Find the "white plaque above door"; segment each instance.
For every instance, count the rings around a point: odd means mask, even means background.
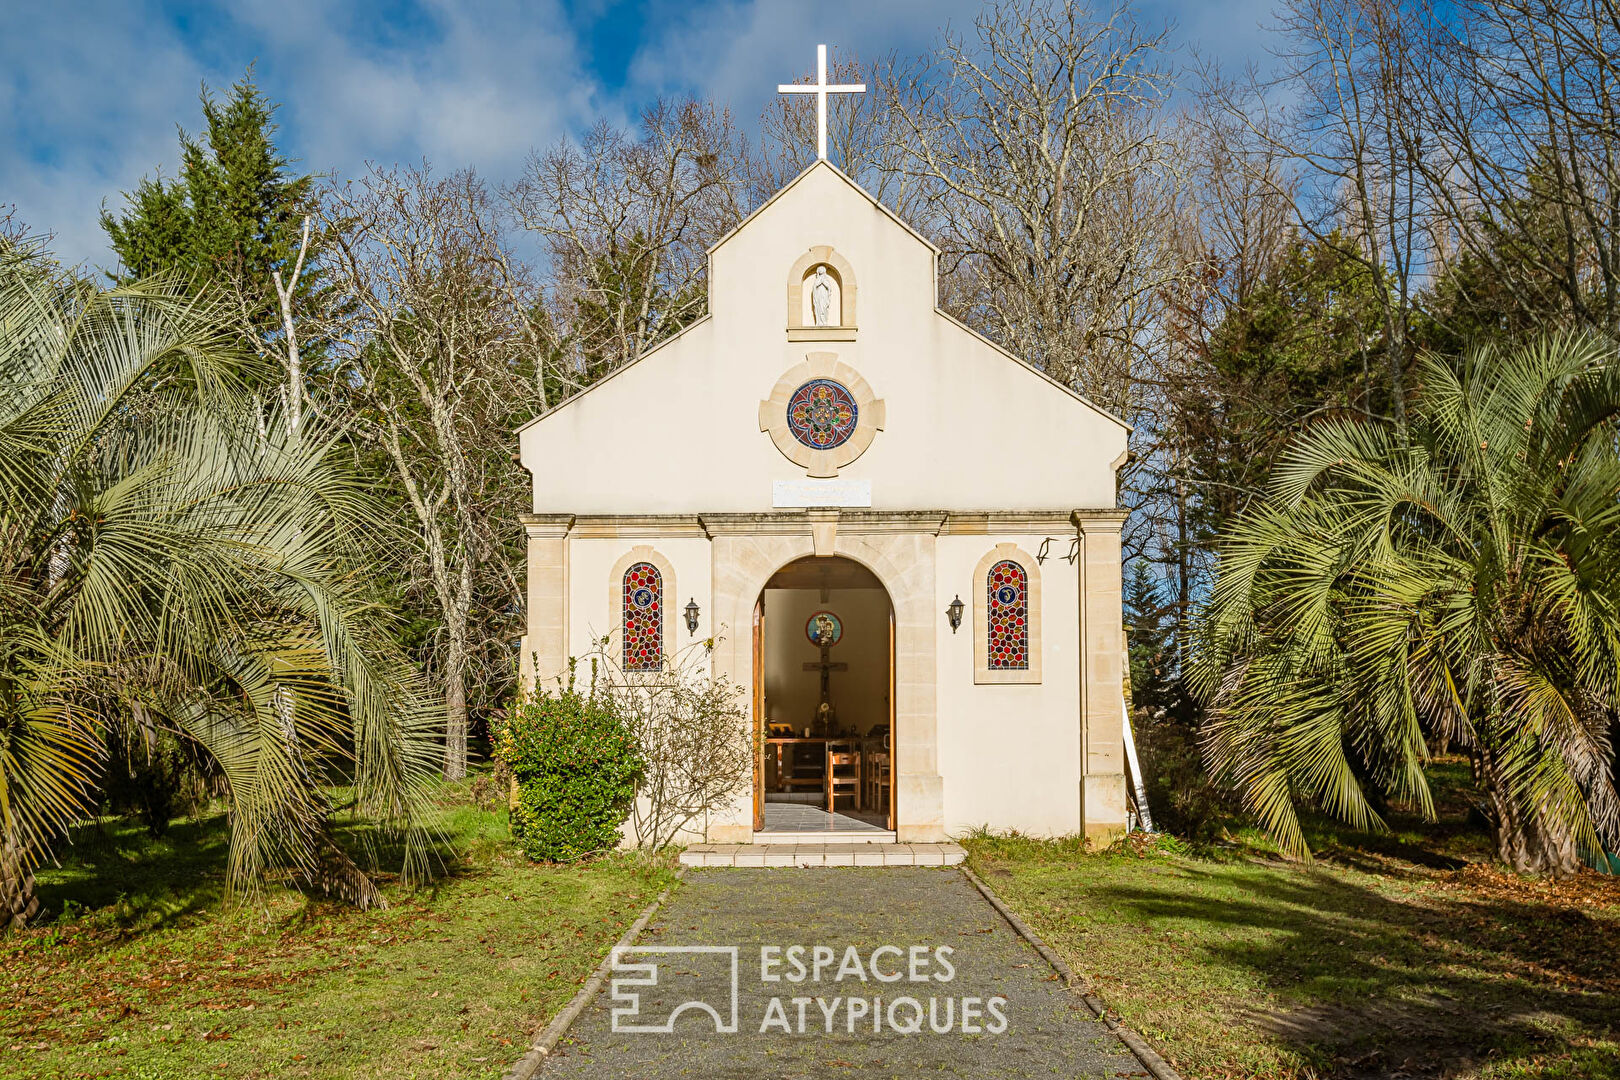
[[[825,479],[802,478],[773,481],[773,508],[853,507],[868,508],[872,505],[871,481],[839,478]]]

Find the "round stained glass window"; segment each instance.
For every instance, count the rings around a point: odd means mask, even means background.
[[[846,442],[856,431],[859,410],[853,395],[843,384],[831,379],[817,378],[804,383],[794,392],[787,405],[787,419],[789,430],[800,443],[817,450],[832,449]]]

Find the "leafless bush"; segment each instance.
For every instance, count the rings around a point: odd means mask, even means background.
[[[706,639],[667,659],[664,670],[651,673],[625,671],[614,655],[607,638],[588,658],[593,672],[592,692],[612,695],[618,710],[636,736],[645,760],[645,771],[631,820],[638,845],[661,851],[709,814],[729,805],[750,782],[754,747],[745,692],[725,676],[711,673],[712,653],[718,639]]]

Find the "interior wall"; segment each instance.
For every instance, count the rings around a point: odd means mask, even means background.
[[[773,722],[790,723],[797,733],[812,723],[820,697],[820,670],[804,670],[804,664],[820,662],[820,650],[806,637],[805,626],[812,613],[830,609],[843,623],[843,637],[830,651],[829,660],[849,664],[849,670],[829,673],[830,698],[842,729],[864,735],[875,725],[889,723],[889,599],[880,589],[830,589],[824,602],[818,589],[767,589],[765,593],[764,667],[766,716]]]

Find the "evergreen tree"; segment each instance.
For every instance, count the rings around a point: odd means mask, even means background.
[[[1164,599],[1158,577],[1145,559],[1133,561],[1124,581],[1124,611],[1128,643],[1130,694],[1133,707],[1144,712],[1147,717],[1159,717],[1170,711],[1180,698],[1175,631],[1174,605]]]
[[[245,298],[253,331],[266,340],[281,333],[281,319],[270,277],[278,267],[289,274],[299,250],[303,220],[311,208],[313,176],[295,174],[276,144],[275,105],[259,92],[250,69],[221,100],[204,84],[200,98],[207,130],[199,136],[180,132],[181,165],[177,179],[166,181],[161,174],[141,180],[133,192],[124,192],[125,210],[116,216],[103,205],[101,223],[122,266],[110,277],[122,284],[161,273],[178,274],[197,288],[216,286],[230,289]],[[295,307],[319,288],[319,237],[313,234],[305,270],[298,283]]]
[[[1477,233],[1475,244],[1442,269],[1424,299],[1424,318],[1418,328],[1423,347],[1447,355],[1457,355],[1476,344],[1520,343],[1533,340],[1553,328],[1579,326],[1579,312],[1603,311],[1596,266],[1591,268],[1591,280],[1566,281],[1562,267],[1548,259],[1545,252],[1572,249],[1578,245],[1559,197],[1558,163],[1544,149],[1527,174],[1524,191],[1462,226]],[[1571,292],[1586,302],[1573,304]]]
[[[1204,345],[1199,375],[1184,388],[1183,422],[1189,482],[1199,495],[1192,513],[1195,545],[1206,546],[1263,491],[1273,464],[1291,439],[1316,419],[1332,413],[1375,414],[1388,407],[1388,389],[1375,371],[1382,348],[1379,286],[1363,267],[1342,255],[1345,243],[1336,233],[1317,241],[1297,240],[1264,282],[1228,313]]]
[[[1146,560],[1133,561],[1124,579],[1124,613],[1128,643],[1132,721],[1148,799],[1157,827],[1200,842],[1213,838],[1231,809],[1204,770],[1200,751],[1201,713],[1187,695],[1179,660],[1174,603],[1165,598],[1159,578]]]

